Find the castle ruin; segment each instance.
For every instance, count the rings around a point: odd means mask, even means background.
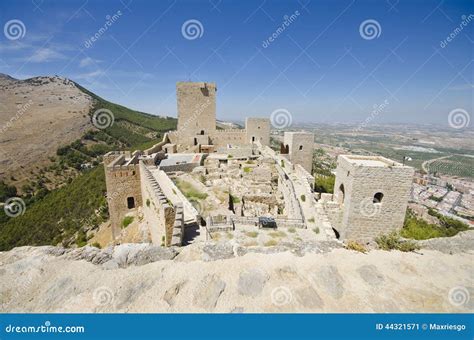
[[[369,240],[381,234],[400,229],[402,225],[407,203],[413,169],[381,157],[353,156],[339,156],[334,195],[325,195],[320,199],[313,189],[312,162],[315,134],[307,132],[285,132],[279,153],[270,148],[270,121],[266,118],[246,118],[244,129],[218,129],[216,122],[216,84],[201,82],[180,82],[176,85],[178,117],[177,131],[167,131],[162,140],[147,150],[131,152],[109,152],[104,157],[108,201],[113,239],[119,243],[126,216],[135,215],[146,232],[148,241],[165,246],[184,245],[186,232],[193,226],[198,228],[200,237],[207,237],[214,230],[233,230],[238,225],[260,225],[263,218],[281,228],[313,228],[327,216],[328,223],[321,237],[361,240]]]

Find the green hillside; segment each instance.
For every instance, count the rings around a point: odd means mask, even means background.
[[[80,139],[57,150],[57,154],[51,166],[41,171],[30,183],[22,189],[23,194],[22,198],[26,204],[26,209],[23,215],[15,217],[8,217],[1,208],[0,213],[0,252],[17,246],[30,245],[54,245],[59,243],[85,245],[85,229],[93,228],[108,218],[105,196],[106,191],[104,170],[101,164],[102,155],[111,150],[130,150],[143,149],[157,143],[166,131],[176,129],[177,120],[173,118],[162,118],[129,109],[123,106],[108,102],[78,85],[81,90],[93,97],[95,102],[89,116],[99,109],[108,109],[114,114],[114,124],[106,129],[89,131]],[[59,188],[49,192],[44,185],[50,180],[47,174],[54,174],[62,181]],[[5,199],[16,190],[0,182],[0,192]],[[93,168],[84,170],[83,164],[88,164]]]

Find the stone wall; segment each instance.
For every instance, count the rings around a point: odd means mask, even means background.
[[[153,244],[168,246],[173,245],[181,245],[181,243],[184,232],[184,217],[182,204],[173,205],[163,192],[160,185],[156,180],[148,168],[142,163],[140,163],[140,171],[142,172],[141,181],[141,190],[144,204],[143,205],[144,222],[148,226]]]
[[[199,222],[200,220],[200,214],[178,188],[175,184],[163,170],[153,171],[154,176],[160,184],[161,188],[163,192],[170,200],[174,205],[180,204],[183,206],[184,220],[186,223]]]
[[[382,234],[387,234],[402,228],[410,192],[414,169],[381,157],[359,156],[339,156],[334,191],[334,201],[339,204],[342,214],[342,218],[340,224],[333,227],[339,232],[342,239],[351,239],[363,241],[372,239]]]
[[[150,155],[157,152],[162,151],[163,146],[168,143],[170,142],[168,133],[165,133],[162,140],[158,143],[154,145],[148,149],[144,150],[144,155]]]
[[[224,130],[216,130],[210,137],[212,144],[218,147],[223,147],[229,144],[237,145],[246,144],[246,130],[240,129],[226,129]]]

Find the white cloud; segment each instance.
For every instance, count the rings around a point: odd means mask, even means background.
[[[50,48],[41,48],[37,50],[36,50],[31,57],[27,58],[25,58],[25,61],[30,62],[38,63],[54,61],[55,60],[59,60],[66,59],[66,56]]]
[[[96,70],[91,72],[78,74],[79,75],[74,76],[75,79],[91,81],[93,81],[93,79],[101,76],[105,74],[104,71],[100,70]]]
[[[100,62],[100,60],[95,59],[88,57],[86,57],[82,59],[79,64],[80,67],[85,67],[89,66],[94,65]]]

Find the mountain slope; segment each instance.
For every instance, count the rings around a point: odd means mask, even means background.
[[[93,105],[92,98],[76,87],[75,83],[67,79],[58,77],[39,77],[23,80],[18,80],[2,74],[0,80],[0,176],[7,177],[14,173],[18,181],[29,177],[31,168],[41,167],[45,165],[49,157],[54,155],[59,146],[69,143],[83,135],[86,130],[92,128],[88,114]]]
[[[63,134],[69,138],[64,138],[55,148],[50,144],[43,151],[44,155],[31,159],[23,172],[15,171],[11,177],[2,165],[0,177],[0,188],[2,192],[14,193],[13,185],[18,189],[17,196],[21,196],[26,205],[25,213],[17,217],[9,217],[0,209],[0,251],[23,245],[41,245],[62,243],[67,246],[73,244],[84,245],[86,232],[108,218],[107,208],[105,204],[105,180],[101,164],[102,155],[111,150],[128,149],[142,149],[157,142],[165,131],[176,129],[176,118],[163,118],[132,110],[107,101],[69,80],[57,77],[50,81],[51,77],[40,77],[49,79],[45,85],[39,81],[34,90],[35,93],[49,93],[48,88],[52,86],[67,87],[73,86],[84,98],[88,98],[85,127],[71,133],[76,128],[65,123],[60,127]],[[91,123],[91,118],[98,109],[109,109],[114,116],[114,124],[102,130],[95,128]],[[36,114],[35,120],[38,127],[31,128],[30,132],[37,140],[48,139],[49,130],[40,130],[46,115]],[[9,89],[0,88],[1,96],[7,96],[12,85],[18,86],[19,81],[0,74],[0,82]],[[9,127],[10,134],[15,137],[15,133],[21,134],[21,122],[24,116],[20,116],[16,122]],[[45,109],[57,110],[63,112],[73,111],[66,99],[59,110],[57,105],[45,105]],[[13,152],[3,155],[5,164],[12,164]],[[19,159],[28,155],[21,148],[15,156]],[[27,150],[31,143],[25,142]],[[66,122],[75,124],[74,119]],[[42,90],[43,85],[48,87]]]

